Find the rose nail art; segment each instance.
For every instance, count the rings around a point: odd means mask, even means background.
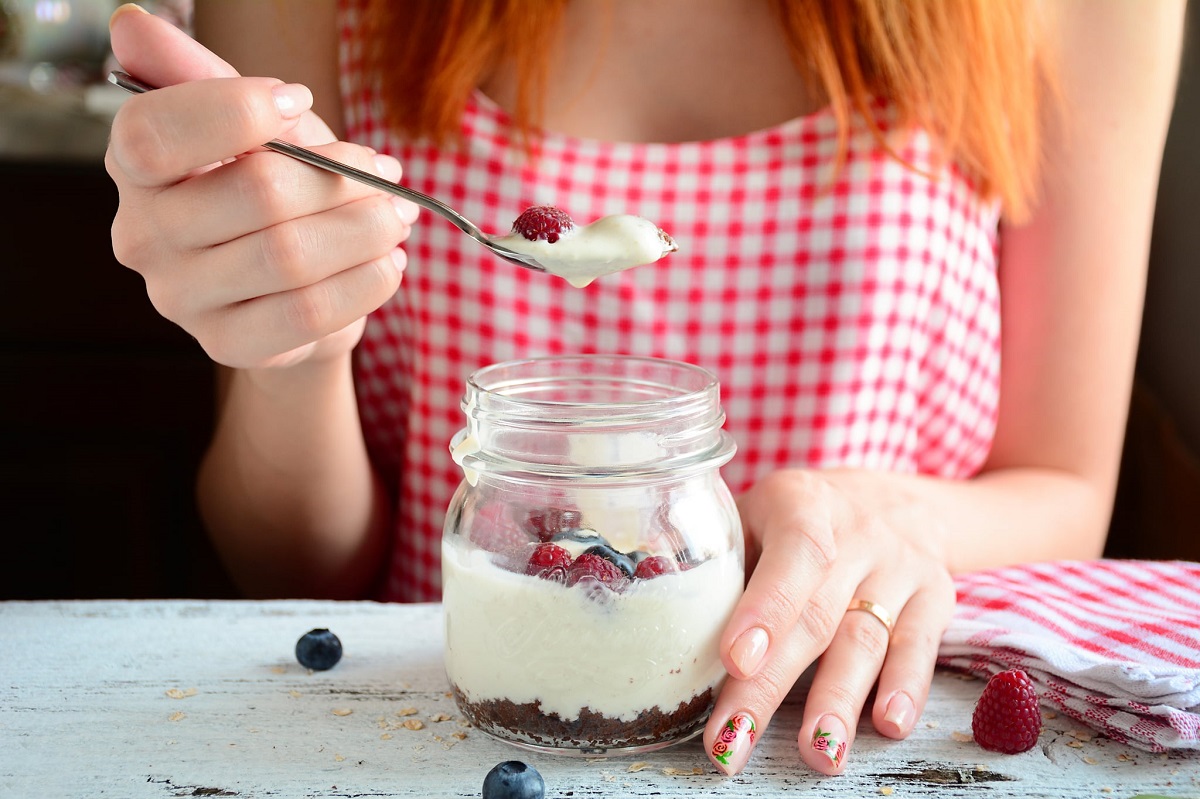
[[[818,723],[811,740],[811,748],[827,757],[835,769],[842,764],[847,748],[846,735],[842,726],[836,719],[827,716]]]
[[[745,760],[756,736],[756,726],[751,716],[744,712],[738,712],[729,718],[719,732],[711,750],[712,758],[722,766],[726,773],[733,774],[741,762]]]

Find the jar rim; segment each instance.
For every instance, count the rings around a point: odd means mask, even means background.
[[[733,455],[735,444],[722,428],[726,419],[719,400],[719,383],[712,371],[683,361],[634,355],[574,354],[515,359],[485,366],[469,375],[462,407],[468,423],[450,443],[455,460],[469,476],[481,473],[527,474],[575,479],[650,477],[671,470],[679,474],[723,464]]]
[[[574,408],[585,408],[602,405],[608,419],[630,419],[649,413],[656,415],[672,412],[701,400],[712,399],[719,386],[716,375],[704,367],[678,360],[647,356],[598,354],[543,355],[499,362],[476,369],[467,379],[468,392],[504,402],[507,414],[522,416],[527,412],[534,418],[545,419],[544,411],[560,412]],[[596,403],[539,397],[541,389],[571,381],[606,380],[639,387],[644,395],[621,400]]]

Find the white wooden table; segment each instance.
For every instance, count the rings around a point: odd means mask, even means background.
[[[698,740],[637,758],[591,760],[538,755],[497,742],[461,723],[442,671],[440,607],[323,602],[0,602],[0,797],[18,799],[73,797],[462,797],[479,796],[486,771],[501,760],[522,759],[540,769],[550,797],[819,796],[826,797],[1129,797],[1139,794],[1200,797],[1200,755],[1151,755],[1084,732],[1068,718],[1048,718],[1040,747],[1016,757],[987,753],[969,739],[970,717],[981,683],[939,673],[925,716],[909,739],[900,743],[877,736],[868,722],[861,726],[844,775],[832,779],[815,774],[799,763],[795,743],[804,692],[799,688],[777,715],[742,775],[726,779],[711,767]],[[333,670],[310,674],[293,657],[296,638],[313,627],[328,627],[341,637],[347,653]]]

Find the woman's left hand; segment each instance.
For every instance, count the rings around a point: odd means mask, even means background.
[[[719,695],[703,739],[714,764],[728,775],[740,772],[780,704],[809,665],[820,658],[807,699],[797,742],[802,760],[815,770],[830,775],[842,772],[851,750],[858,721],[872,688],[878,687],[871,714],[876,730],[892,738],[906,738],[921,714],[931,682],[940,637],[951,618],[955,603],[954,587],[944,559],[933,543],[914,542],[899,534],[857,497],[852,497],[819,472],[794,470],[773,473],[741,497],[738,502],[746,537],[748,584],[719,643],[730,678]]]

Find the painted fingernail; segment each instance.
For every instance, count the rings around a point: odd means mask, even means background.
[[[884,715],[884,720],[894,724],[901,733],[908,733],[915,716],[915,706],[912,699],[905,692],[899,691],[888,702]]]
[[[285,119],[293,119],[300,116],[311,107],[313,100],[311,92],[307,87],[301,84],[280,84],[271,88],[275,104],[281,116]]]
[[[810,744],[812,749],[828,759],[835,769],[843,764],[847,748],[847,737],[846,728],[836,716],[826,715],[820,719],[814,731]]]
[[[752,627],[744,632],[735,640],[730,649],[730,656],[732,660],[745,677],[749,677],[753,675],[762,661],[767,649],[769,641],[768,633],[762,627]]]
[[[725,774],[731,776],[740,771],[748,759],[756,736],[756,725],[749,713],[739,712],[731,716],[720,729],[710,752],[713,759]]]

